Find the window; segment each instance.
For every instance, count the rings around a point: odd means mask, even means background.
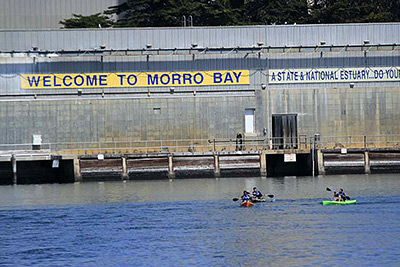
[[[245,112],[245,132],[248,133],[254,133],[254,114],[255,110],[253,109],[246,109]]]

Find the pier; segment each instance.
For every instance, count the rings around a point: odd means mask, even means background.
[[[302,136],[291,142],[269,138],[260,140],[250,139],[246,140],[228,139],[150,141],[141,142],[137,141],[84,143],[0,145],[0,184],[59,183],[64,183],[92,181],[154,179],[210,178],[258,176],[262,178],[285,176],[301,176],[360,173],[400,172],[400,136],[366,136],[322,137],[316,135],[312,137]]]

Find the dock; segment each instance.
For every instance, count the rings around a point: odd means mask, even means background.
[[[64,183],[94,181],[154,179],[220,178],[227,177],[259,177],[264,178],[286,176],[307,176],[361,173],[400,172],[400,142],[394,141],[382,141],[382,137],[353,136],[337,138],[333,141],[318,136],[314,137],[296,140],[295,144],[286,144],[289,148],[283,148],[274,140],[252,140],[239,144],[234,139],[224,140],[190,140],[190,145],[185,141],[164,142],[163,146],[154,146],[154,142],[136,143],[126,147],[127,142],[110,142],[91,144],[87,143],[75,144],[42,144],[38,147],[27,144],[16,146],[12,150],[0,149],[0,184]],[[1,148],[10,148],[10,145],[2,145]],[[25,149],[30,145],[32,149]]]

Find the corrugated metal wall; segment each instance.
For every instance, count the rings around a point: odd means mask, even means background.
[[[0,29],[57,29],[62,27],[62,25],[58,23],[62,20],[71,18],[73,13],[85,15],[91,15],[96,13],[100,13],[107,9],[108,7],[117,5],[124,1],[118,0],[0,0]]]
[[[379,44],[395,43],[399,41],[400,31],[400,23],[390,23],[374,24],[344,24],[322,25],[286,25],[264,26],[224,27],[162,28],[109,29],[100,29],[52,30],[32,30],[10,31],[4,30],[0,31],[0,51],[23,50],[31,50],[33,45],[43,50],[59,50],[90,49],[104,45],[109,49],[146,48],[146,44],[152,44],[152,48],[163,48],[190,47],[192,43],[197,43],[199,47],[208,47],[257,46],[257,42],[263,42],[265,46],[319,45],[321,41],[325,41],[327,45],[363,44],[363,40],[369,40],[371,44]]]
[[[279,113],[298,113],[298,134],[312,135],[317,132],[324,136],[355,134],[369,135],[390,134],[399,134],[400,104],[400,82],[359,82],[351,89],[348,83],[290,84],[278,85],[268,84],[267,74],[269,69],[302,68],[391,67],[400,65],[400,50],[362,52],[356,51],[323,52],[265,53],[260,56],[231,53],[196,55],[195,59],[190,55],[175,55],[151,56],[148,62],[146,56],[106,56],[102,63],[99,56],[41,58],[21,57],[0,57],[0,143],[18,143],[31,142],[32,134],[42,134],[44,142],[63,142],[121,140],[188,139],[209,138],[234,138],[238,132],[243,132],[245,108],[255,109],[255,129],[258,137],[264,137],[263,128],[267,129],[266,137],[271,136],[271,115]],[[88,49],[104,44],[110,49],[141,48],[150,42],[155,48],[188,47],[194,42],[201,46],[238,46],[253,45],[262,40],[267,45],[317,45],[322,39],[328,44],[359,44],[368,39],[371,44],[384,43],[400,43],[400,23],[386,24],[316,25],[195,28],[175,29],[112,29],[102,30],[0,31],[0,51],[31,49],[33,43],[41,49]],[[76,96],[76,89],[20,90],[20,73],[74,73],[132,71],[178,71],[249,69],[251,76],[249,85],[230,86],[176,87],[174,95],[169,94],[169,88],[104,88],[105,98],[100,97],[101,89],[84,89],[85,92],[98,93],[89,98]],[[261,83],[267,84],[266,90],[262,90]],[[39,99],[33,99],[32,94],[39,94]],[[40,94],[55,94],[41,98]],[[115,94],[113,100],[109,93]],[[160,114],[154,113],[159,108]],[[147,96],[148,89],[152,95]]]

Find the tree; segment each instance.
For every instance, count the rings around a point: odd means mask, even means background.
[[[114,22],[109,16],[101,13],[91,15],[87,16],[85,16],[77,14],[73,14],[73,18],[67,19],[60,21],[60,24],[64,24],[64,28],[96,28],[103,27],[105,28],[113,26]]]
[[[247,2],[245,7],[246,13],[246,18],[249,24],[283,24],[304,23],[308,20],[310,16],[308,12],[308,7],[307,0],[251,0]]]
[[[379,22],[400,21],[400,0],[391,1],[393,0],[318,0],[312,8],[312,17],[309,22],[316,23],[356,23]]]
[[[192,0],[128,0],[120,5],[112,7],[105,13],[110,14],[115,14],[121,17],[114,26],[119,27],[152,27],[175,26],[181,26],[183,16],[187,17],[192,16],[194,25],[198,26],[215,25],[236,25],[241,23],[241,8],[243,5],[244,0],[202,0],[198,1]]]
[[[187,20],[191,16],[194,26],[225,26],[249,24],[267,24],[342,23],[381,22],[400,21],[400,0],[316,0],[312,1],[306,0],[126,0],[123,4],[111,7],[103,13],[86,16],[73,14],[73,18],[59,22],[66,28],[80,28],[105,27],[175,27],[182,26],[182,20],[185,15]],[[115,23],[111,18],[112,15],[117,15],[118,19]]]

